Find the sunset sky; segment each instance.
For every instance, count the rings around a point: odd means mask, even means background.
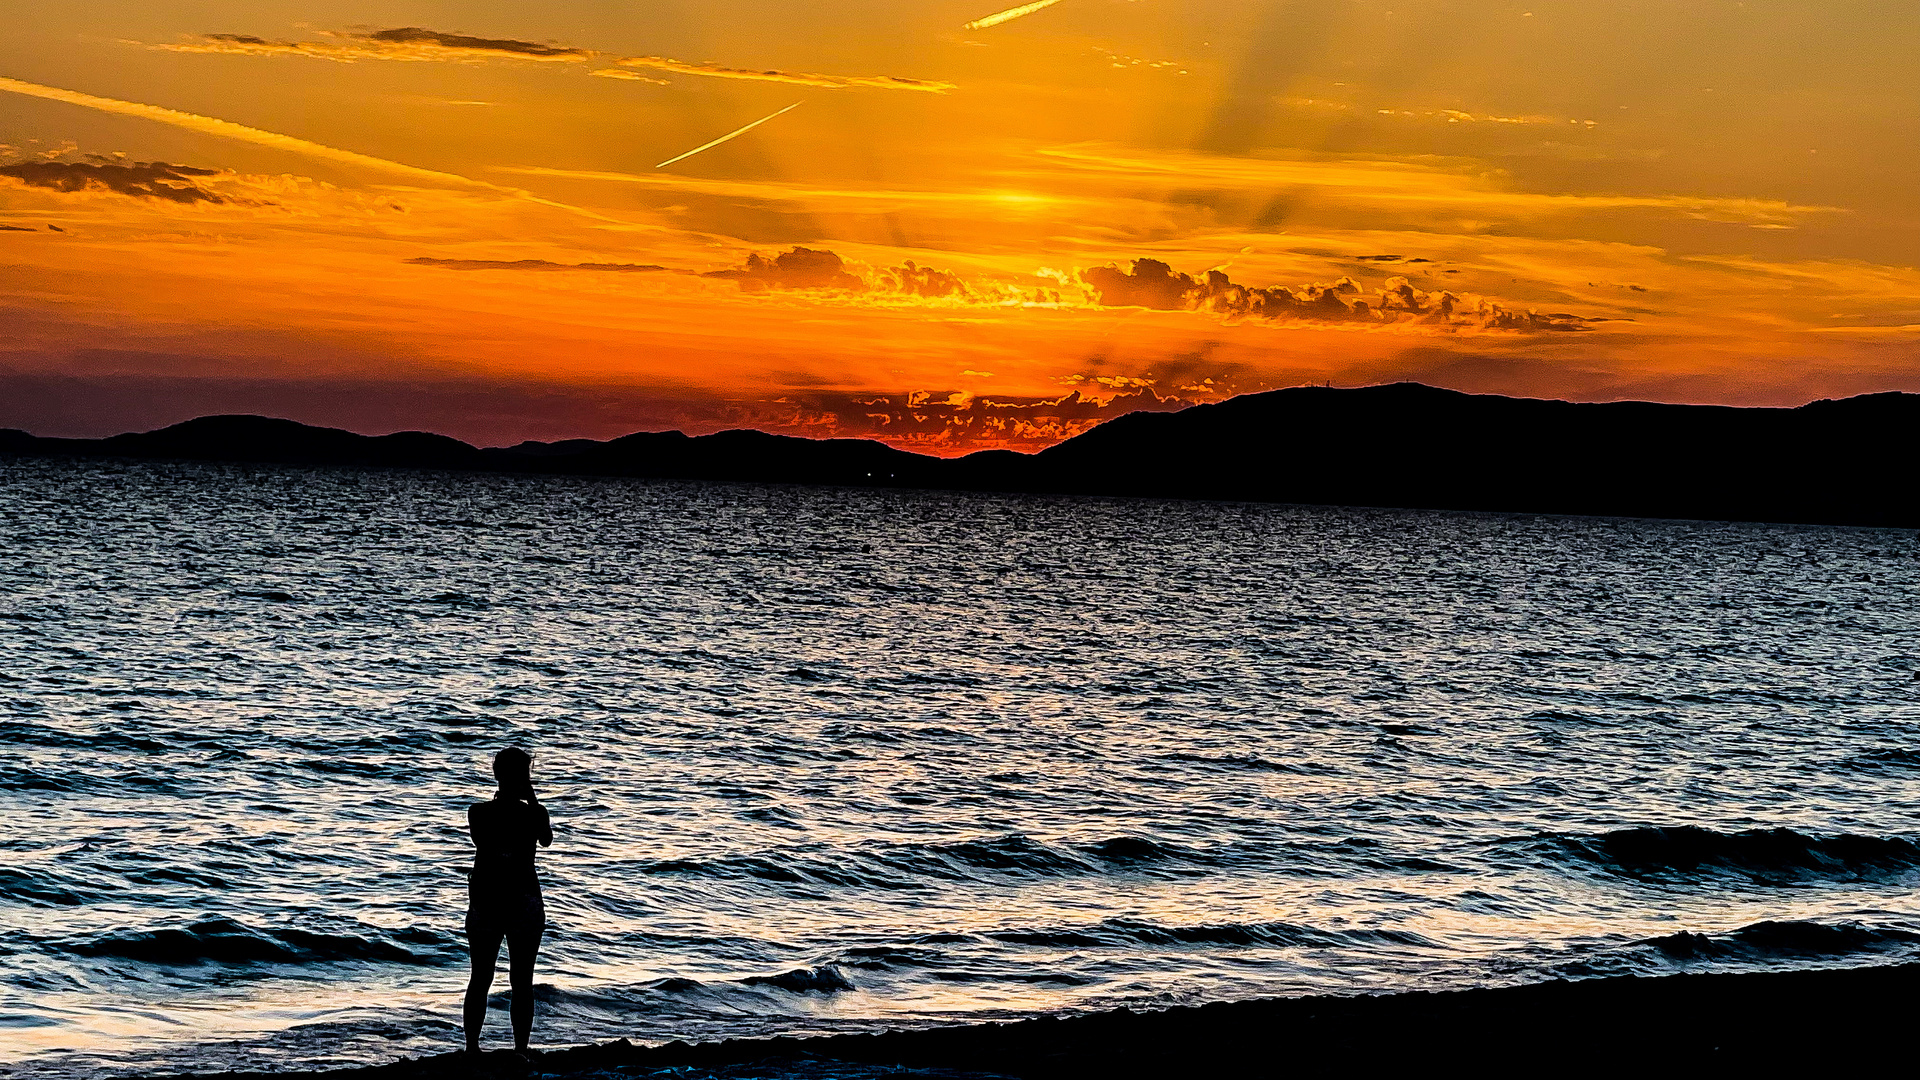
[[[1920,386],[1920,6],[1846,0],[1055,0],[1000,20],[997,0],[569,0],[539,5],[499,0],[103,0],[13,7],[0,37],[0,425],[48,435],[104,435],[219,412],[259,412],[375,433],[417,427],[487,444],[677,428],[869,436],[928,452],[1041,447],[1115,414],[1310,382],[1356,385],[1408,378],[1467,391],[1765,405]],[[660,164],[770,115],[736,139]]]

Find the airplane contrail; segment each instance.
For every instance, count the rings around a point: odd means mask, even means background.
[[[1036,0],[1030,3],[1004,10],[964,24],[963,28],[969,30],[977,30],[989,28],[1040,11],[1057,3],[1061,0]]]
[[[455,174],[413,166],[210,117],[167,108],[92,95],[0,76],[0,90],[61,102],[112,114],[134,117],[325,160],[349,164],[414,178],[496,193],[556,208],[611,224],[626,225],[624,221],[564,203],[539,197],[522,189],[507,187]]]
[[[804,101],[795,103],[691,150],[655,165],[657,170],[729,141],[764,123],[796,107]],[[1057,2],[1057,0],[1047,0],[1047,2]]]
[[[497,186],[458,175],[408,165],[213,118],[162,107],[96,96],[4,77],[0,77],[0,90],[66,103],[109,113],[146,119],[202,133],[226,137],[272,148],[413,177],[418,179],[486,189],[501,190]]]

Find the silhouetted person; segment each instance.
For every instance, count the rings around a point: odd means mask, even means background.
[[[519,748],[507,748],[495,756],[492,769],[500,786],[493,800],[470,805],[467,818],[476,853],[469,884],[469,906],[465,926],[470,951],[471,975],[465,998],[463,1019],[467,1050],[477,1052],[500,945],[504,938],[509,949],[512,1026],[516,1050],[527,1051],[533,1015],[533,971],[545,924],[545,911],[535,864],[535,845],[551,846],[552,834],[548,812],[538,801],[530,781],[531,757]]]

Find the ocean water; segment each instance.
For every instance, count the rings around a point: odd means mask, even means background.
[[[1895,962],[1920,953],[1920,546],[1904,531],[1118,500],[0,458],[0,1064],[23,1075],[375,1061],[458,1048],[467,803],[489,796],[488,758],[509,743],[529,748],[558,839],[540,858],[551,924],[541,958],[536,1044],[840,1031],[1257,996],[1495,985],[1562,977]],[[488,1042],[508,1041],[503,1007]]]

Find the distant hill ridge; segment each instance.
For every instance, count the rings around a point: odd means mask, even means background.
[[[38,438],[21,431],[0,430],[0,453],[350,466],[1238,500],[1345,505],[1920,527],[1920,394],[1882,393],[1782,409],[1620,402],[1599,404],[1477,395],[1406,383],[1353,389],[1305,387],[1248,395],[1172,413],[1130,413],[1034,455],[992,450],[947,460],[901,451],[872,440],[796,438],[740,429],[692,438],[676,431],[485,449],[422,431],[373,436],[255,416],[209,416],[154,431],[94,440]]]

